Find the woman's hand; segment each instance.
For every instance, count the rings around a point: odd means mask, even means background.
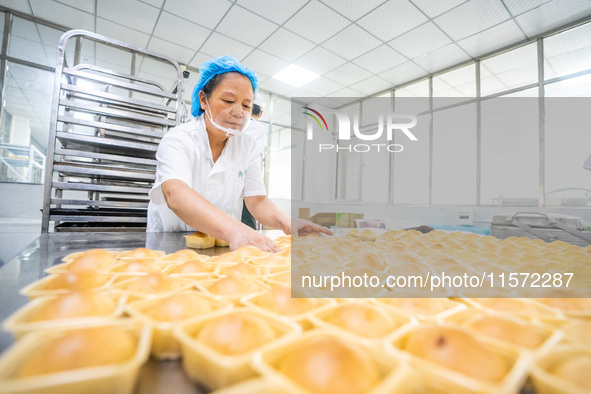
[[[312,222],[304,219],[291,217],[284,225],[282,230],[287,234],[292,234],[296,236],[317,235],[319,236],[323,234],[329,235],[333,235],[332,231],[326,228]]]
[[[271,239],[244,225],[242,225],[243,228],[233,234],[229,242],[231,250],[235,250],[243,246],[251,245],[256,247],[265,252],[278,253],[282,251]]]

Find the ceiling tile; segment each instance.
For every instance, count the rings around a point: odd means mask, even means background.
[[[323,77],[320,77],[316,79],[305,85],[305,88],[319,96],[328,95],[344,88],[344,86],[338,83]]]
[[[342,97],[361,98],[365,96],[360,92],[351,88],[347,87],[334,93],[329,96],[332,97]],[[355,100],[350,100],[353,101]]]
[[[553,1],[553,2],[545,4],[521,15],[515,18],[518,24],[523,30],[528,37],[534,36],[548,31],[568,23],[585,17],[591,15],[591,1]]]
[[[193,1],[181,0],[166,0],[163,10],[190,21],[211,29],[214,29],[232,5],[232,3],[227,1],[200,1],[197,6]]]
[[[476,76],[475,66],[474,62],[468,65],[434,77],[434,81],[436,79],[443,81],[452,86],[470,84],[474,84]]]
[[[218,32],[237,40],[256,47],[274,31],[278,26],[241,7],[233,6],[223,19],[216,29]],[[253,27],[249,29],[246,27]]]
[[[427,17],[420,12],[416,7],[407,0],[388,1],[387,2],[359,20],[357,24],[361,26],[374,35],[383,41],[388,41],[418,26],[427,21]]]
[[[473,0],[463,4],[444,14],[434,19],[435,23],[454,40],[460,40],[474,34],[505,21],[511,17],[501,2],[497,0],[493,1],[489,0]]]
[[[161,75],[168,79],[176,79],[177,73],[176,69],[169,63],[157,60],[153,58],[143,57],[138,63],[140,73],[147,73],[153,75]]]
[[[101,18],[97,18],[97,33],[123,41],[137,47],[144,48],[147,46],[149,39],[149,35],[112,22]]]
[[[490,70],[494,74],[498,74],[512,70],[526,65],[537,64],[537,44],[534,42],[483,60],[481,62],[481,74],[484,69]]]
[[[229,54],[240,61],[251,52],[254,48],[248,45],[239,42],[216,32],[214,32],[207,40],[203,46],[202,46],[200,51],[212,57],[217,57]]]
[[[288,65],[288,62],[266,53],[259,50],[255,50],[242,61],[244,65],[258,73],[259,72],[266,75],[274,75]]]
[[[469,0],[448,0],[444,1],[422,0],[411,0],[416,6],[430,18],[434,18],[464,3]]]
[[[368,78],[372,74],[367,71],[352,63],[347,63],[338,68],[325,74],[324,76],[329,79],[346,86],[349,86],[364,79]]]
[[[316,97],[320,95],[310,91],[304,87],[301,87],[288,92],[288,96],[291,97]]]
[[[280,95],[285,95],[291,91],[295,88],[292,86],[272,78],[268,78],[259,85],[260,88],[270,92],[276,93]]]
[[[384,44],[361,56],[352,61],[354,63],[371,72],[376,74],[391,68],[399,64],[402,64],[408,60],[403,56],[387,45]]]
[[[338,54],[348,60],[351,60],[382,44],[383,43],[356,25],[352,24],[322,44],[322,46],[331,51]]]
[[[34,12],[34,15],[58,24],[70,29],[83,29],[95,32],[94,16],[92,14],[49,0],[29,0]]]
[[[140,1],[155,7],[160,8],[161,8],[165,0],[140,0]],[[77,0],[69,0],[72,1],[79,1]],[[171,0],[169,0],[170,3]]]
[[[291,18],[283,27],[318,44],[324,41],[344,28],[350,23],[347,19],[343,17],[323,4],[315,1],[311,1],[302,9]]]
[[[156,8],[140,2],[136,0],[128,0],[124,1],[118,0],[97,0],[97,16],[145,33],[151,34],[158,18],[160,10]]]
[[[554,0],[502,0],[507,7],[513,16],[516,16],[550,2]]]
[[[259,49],[285,60],[291,62],[300,57],[317,45],[283,28],[281,28],[276,31],[259,46]],[[286,43],[290,43],[287,46]]]
[[[460,63],[461,63],[471,58],[459,47],[455,44],[451,44],[427,54],[414,59],[414,62],[430,72],[435,72]]]
[[[369,96],[383,91],[392,88],[393,84],[377,76],[373,76],[355,84],[350,87],[362,93],[367,96]]]
[[[429,53],[452,42],[436,25],[431,22],[428,22],[404,34],[387,43],[397,51],[410,59]]]
[[[158,53],[163,54],[172,58],[180,63],[187,64],[193,57],[195,53],[195,49],[189,49],[175,44],[168,41],[163,40],[156,37],[152,37],[148,46],[148,49]]]
[[[338,67],[346,63],[346,60],[339,56],[321,47],[317,47],[296,61],[295,64],[321,75]]]
[[[413,62],[410,61],[394,67],[381,73],[380,76],[383,79],[390,82],[394,85],[400,85],[405,83],[419,78],[420,77],[429,74],[425,70]]]
[[[212,55],[205,54],[201,52],[199,52],[191,59],[190,60],[188,64],[189,65],[195,68],[199,69],[200,65],[204,62],[208,60],[212,59]]]
[[[386,1],[384,0],[375,0],[353,1],[346,2],[341,0],[320,0],[325,4],[334,10],[353,21],[358,19],[371,11]]]
[[[278,24],[282,24],[286,21],[308,1],[306,0],[293,0],[287,1],[265,0],[238,0],[236,3],[256,13],[261,16]]]
[[[162,12],[154,30],[154,36],[187,48],[192,48],[194,51],[201,47],[211,31],[203,27],[166,12]]]
[[[481,32],[462,40],[458,41],[458,45],[466,51],[470,56],[475,57],[481,56],[514,43],[520,42],[527,39],[514,21],[513,19],[505,22]]]
[[[57,2],[73,7],[85,12],[89,13],[94,14],[95,9],[93,1],[89,1],[71,0],[57,0]]]

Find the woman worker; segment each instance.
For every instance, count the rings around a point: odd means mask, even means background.
[[[227,55],[203,63],[200,68],[200,78],[192,93],[191,120],[168,131],[161,141],[156,156],[158,163],[155,183],[149,193],[148,222],[147,231],[156,232],[189,231],[197,230],[228,242],[232,250],[247,245],[253,245],[264,251],[280,252],[279,248],[267,237],[240,222],[243,201],[256,219],[267,227],[281,230],[287,234],[305,235],[312,233],[333,234],[329,230],[305,220],[292,218],[279,210],[267,197],[260,170],[260,158],[255,139],[241,132],[248,127],[253,100],[258,84],[257,76],[231,56]]]

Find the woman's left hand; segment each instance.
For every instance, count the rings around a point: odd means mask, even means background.
[[[319,236],[322,234],[333,235],[332,231],[326,228],[307,220],[299,218],[291,217],[284,225],[282,230],[287,234],[291,234],[295,236],[317,235]]]

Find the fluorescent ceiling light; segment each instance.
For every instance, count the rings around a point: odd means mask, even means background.
[[[271,78],[273,78],[291,85],[296,87],[300,87],[306,84],[319,77],[319,75],[315,73],[294,64],[291,64],[285,68],[277,73]]]

